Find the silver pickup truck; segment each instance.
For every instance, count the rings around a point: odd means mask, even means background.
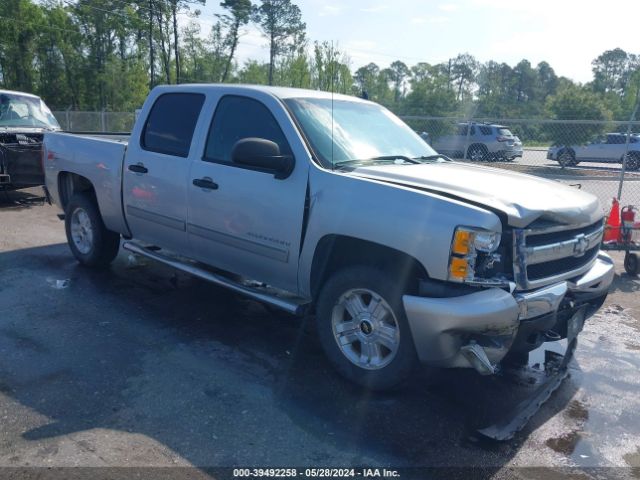
[[[503,360],[519,362],[544,342],[566,337],[602,305],[614,274],[611,258],[600,252],[604,218],[596,197],[555,182],[501,170],[453,162],[439,155],[397,117],[379,105],[358,98],[297,89],[222,85],[183,85],[156,87],[147,98],[129,139],[108,139],[48,132],[44,140],[45,185],[51,198],[63,211],[69,247],[81,264],[104,268],[116,257],[123,237],[122,247],[294,314],[315,314],[318,338],[331,362],[344,376],[370,389],[384,389],[400,383],[418,363],[441,367],[474,368],[482,374],[492,374]]]

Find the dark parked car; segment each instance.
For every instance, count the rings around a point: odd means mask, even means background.
[[[39,97],[28,93],[0,90],[0,190],[15,190],[44,184],[44,174],[42,166],[41,154],[43,135],[45,131],[59,130],[60,126],[49,109]]]

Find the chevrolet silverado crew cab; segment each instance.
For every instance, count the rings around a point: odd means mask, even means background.
[[[53,202],[63,210],[69,248],[81,264],[104,268],[117,256],[122,236],[124,249],[169,265],[294,314],[315,314],[318,338],[329,359],[344,376],[370,389],[395,387],[421,362],[429,366],[473,368],[482,374],[492,374],[503,359],[519,361],[543,343],[582,329],[582,322],[602,305],[613,277],[612,259],[600,252],[604,216],[595,196],[558,183],[520,174],[450,161],[437,153],[396,116],[375,103],[352,97],[298,89],[226,85],[157,86],[146,100],[128,141],[47,132],[44,142],[45,185]]]

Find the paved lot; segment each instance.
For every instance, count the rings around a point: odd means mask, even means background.
[[[640,321],[640,280],[618,275],[605,309],[587,324],[571,369],[571,375],[527,427],[508,443],[479,442],[473,430],[499,417],[529,387],[501,378],[481,378],[468,371],[435,372],[428,381],[425,372],[417,373],[409,386],[395,393],[374,395],[358,390],[339,378],[325,361],[308,322],[270,312],[258,304],[152,263],[136,261],[123,252],[109,271],[97,273],[78,266],[67,249],[62,226],[52,207],[39,205],[31,193],[0,195],[0,467],[113,466],[359,466],[381,467],[434,466],[483,467],[496,478],[540,478],[541,472],[519,467],[578,467],[590,475],[630,477],[640,465]]]

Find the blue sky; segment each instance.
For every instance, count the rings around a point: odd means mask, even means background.
[[[514,65],[524,57],[534,65],[543,60],[548,61],[558,74],[583,82],[591,80],[591,61],[605,50],[620,47],[631,53],[640,53],[640,0],[595,1],[559,0],[379,0],[364,1],[352,0],[293,0],[300,6],[310,39],[333,41],[349,55],[353,69],[373,61],[383,68],[397,58],[410,65],[423,61],[434,64],[464,52],[472,53],[479,61],[494,60]],[[241,62],[247,58],[267,59],[266,41],[254,27],[249,27],[241,40],[238,58]],[[215,13],[220,12],[219,0],[208,0],[201,19],[203,34],[208,33]]]

